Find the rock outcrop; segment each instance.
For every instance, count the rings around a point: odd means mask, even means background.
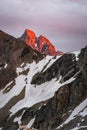
[[[33,31],[26,29],[24,34],[22,35],[21,39],[26,42],[26,44],[32,48],[32,49],[36,50],[35,41],[36,43],[36,35]]]
[[[42,35],[38,37],[36,37],[36,34],[32,31],[28,29],[26,29],[24,33],[21,37],[22,40],[33,49],[36,50],[37,50],[42,54],[55,56],[57,55],[61,55],[64,53],[60,51],[56,51],[55,47],[54,46],[46,37]]]
[[[57,60],[55,60],[57,61],[53,63],[50,68],[47,69],[47,71],[42,70],[44,71],[38,73],[35,75],[34,76],[32,79],[31,83],[33,84],[37,84],[39,85],[47,81],[49,81],[56,77],[58,79],[61,75],[62,77],[61,82],[63,82],[67,80],[73,76],[78,70],[78,68],[76,64],[77,64],[76,59],[74,54],[64,54],[62,57]]]

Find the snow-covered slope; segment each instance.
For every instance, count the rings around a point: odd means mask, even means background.
[[[21,130],[21,128],[29,128],[33,127],[39,130],[57,130],[55,129],[62,130],[72,130],[87,129],[87,47],[83,48],[81,51],[68,53],[60,56],[49,56],[41,55],[38,51],[34,50],[28,46],[18,39],[16,39],[2,32],[2,37],[0,37],[0,45],[1,43],[0,50],[0,130]],[[31,37],[35,37],[32,34]],[[6,54],[3,53],[5,50]]]
[[[1,90],[0,95],[0,108],[3,108],[10,100],[16,96],[18,96],[22,91],[25,87],[24,96],[24,98],[20,99],[22,100],[17,101],[15,105],[14,105],[9,109],[10,113],[10,117],[16,113],[20,110],[24,108],[28,108],[40,102],[45,101],[53,97],[55,93],[60,87],[70,83],[74,81],[75,79],[75,77],[74,76],[69,79],[66,81],[62,83],[60,82],[62,78],[61,74],[60,77],[57,79],[56,77],[54,78],[50,81],[43,83],[40,85],[35,85],[37,84],[32,85],[31,83],[33,76],[39,72],[44,72],[52,66],[57,60],[61,58],[61,56],[57,56],[55,57],[51,56],[47,56],[37,63],[34,60],[33,62],[29,64],[30,63],[23,63],[18,67],[16,69],[17,77],[12,81],[7,84],[4,89]],[[23,114],[22,112],[22,115],[19,117],[14,119],[14,122],[19,122],[19,127],[21,124],[21,118]],[[28,73],[26,75],[22,73],[29,69]],[[13,84],[14,81],[14,85],[11,87],[13,88],[9,87]],[[76,56],[77,58],[77,55]]]

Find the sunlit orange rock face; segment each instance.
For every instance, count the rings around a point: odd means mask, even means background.
[[[47,55],[56,55],[56,51],[55,48],[47,38],[41,35],[38,39],[38,43],[39,51],[44,54],[45,53]]]
[[[33,31],[26,29],[23,35],[22,36],[23,41],[24,40],[27,45],[28,45],[33,49],[35,49],[36,36],[36,35]]]
[[[32,49],[37,50],[41,53],[46,55],[50,55],[54,56],[58,55],[62,55],[63,53],[59,51],[56,51],[55,47],[54,47],[50,41],[45,37],[42,35],[41,35],[38,37],[36,37],[36,34],[32,31],[28,29],[26,29],[24,34],[22,35],[21,39],[25,41],[25,43],[31,47]]]

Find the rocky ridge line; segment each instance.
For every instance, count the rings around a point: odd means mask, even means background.
[[[36,37],[36,34],[32,31],[28,29],[26,29],[24,33],[21,37],[22,40],[29,46],[33,49],[38,51],[42,54],[55,56],[60,55],[64,54],[62,53],[64,52],[58,51],[57,52],[54,46],[45,36],[41,35],[38,37]]]

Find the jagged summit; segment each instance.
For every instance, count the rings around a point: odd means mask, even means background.
[[[26,42],[26,44],[30,46],[31,48],[35,50],[35,44],[36,38],[36,34],[32,31],[28,29],[26,29],[24,33],[21,38],[22,38],[22,40]]]
[[[63,53],[59,51],[56,51],[55,47],[54,46],[45,36],[41,35],[38,37],[36,37],[36,34],[32,31],[28,29],[26,29],[24,33],[21,37],[22,40],[33,49],[36,50],[37,50],[41,53],[47,55],[52,55],[53,56],[58,55],[62,55]]]
[[[40,53],[45,53],[46,55],[50,54],[48,55],[56,55],[56,50],[54,46],[52,44],[45,36],[41,35],[38,37],[38,42],[37,40],[38,46]]]

